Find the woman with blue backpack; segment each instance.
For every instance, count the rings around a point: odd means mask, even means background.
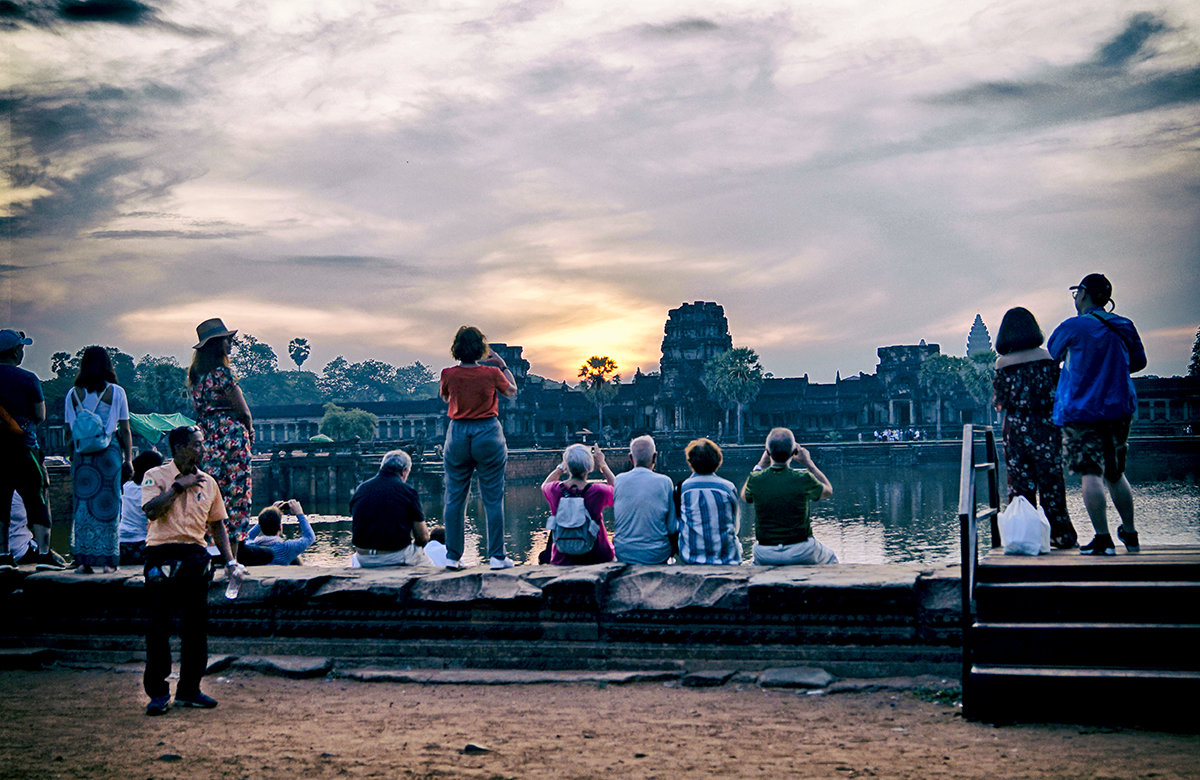
[[[615,552],[603,521],[603,509],[613,505],[613,487],[615,476],[607,464],[603,452],[594,443],[590,451],[584,444],[572,444],[564,452],[563,461],[547,476],[542,485],[542,492],[550,507],[551,514],[546,526],[548,531],[547,548],[539,555],[539,563],[570,565],[605,563],[615,560]],[[604,481],[588,481],[588,475],[597,468],[604,477]]]
[[[116,572],[119,561],[118,522],[121,510],[121,488],[123,475],[132,474],[132,443],[127,395],[119,385],[107,349],[91,345],[83,351],[78,373],[65,400],[65,420],[73,441],[72,470],[74,509],[72,539],[72,551],[77,570],[86,574],[98,568],[107,573]]]

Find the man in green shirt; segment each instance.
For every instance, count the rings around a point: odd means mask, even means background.
[[[830,481],[814,464],[808,451],[797,444],[791,431],[786,428],[775,428],[768,435],[764,452],[742,489],[742,499],[756,506],[756,541],[753,548],[753,563],[757,565],[805,565],[838,563],[834,550],[812,538],[808,502],[830,497],[833,491]],[[798,468],[791,467],[790,461],[795,461]]]

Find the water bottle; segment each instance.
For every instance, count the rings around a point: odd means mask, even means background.
[[[239,564],[233,567],[227,567],[226,571],[227,583],[225,594],[226,599],[231,600],[236,599],[239,593],[242,582],[242,579],[234,574],[239,574],[245,569]]]

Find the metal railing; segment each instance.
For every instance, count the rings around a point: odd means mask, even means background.
[[[972,615],[971,604],[974,595],[975,575],[978,562],[978,524],[980,520],[990,519],[991,548],[998,548],[1002,545],[998,525],[999,505],[1000,501],[997,463],[998,455],[993,430],[990,426],[979,426],[968,424],[963,427],[962,452],[960,467],[960,489],[959,512],[961,544],[963,611],[964,625]],[[987,476],[987,488],[986,507],[980,512],[977,497],[977,477],[981,472]],[[983,461],[976,458],[976,435],[982,435]]]
[[[962,624],[963,634],[963,670],[964,694],[972,662],[969,638],[974,613],[973,606],[976,571],[978,564],[978,524],[980,520],[990,519],[991,546],[994,550],[1002,545],[998,525],[999,505],[998,456],[992,427],[967,424],[963,428],[960,482],[959,516],[960,522]],[[987,476],[987,503],[983,511],[979,511],[977,496],[977,477],[981,472]],[[983,461],[976,459],[976,437],[982,435]]]

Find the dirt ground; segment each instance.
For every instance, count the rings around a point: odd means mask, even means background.
[[[650,778],[709,777],[1065,777],[1200,778],[1200,736],[1050,725],[996,727],[964,721],[954,703],[912,691],[813,695],[732,684],[712,689],[693,689],[656,683],[478,686],[348,682],[344,680],[293,680],[237,672],[206,678],[205,690],[221,702],[213,711],[174,709],[164,717],[146,718],[138,671],[52,669],[0,672],[0,778],[128,778],[461,777]]]

